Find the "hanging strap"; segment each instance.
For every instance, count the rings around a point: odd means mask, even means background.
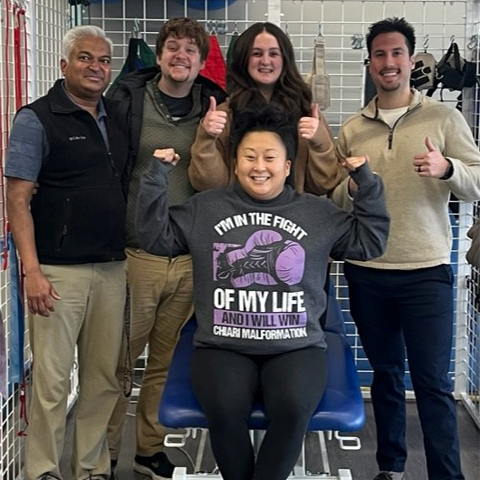
[[[16,247],[10,232],[7,236],[7,240],[10,259],[9,273],[10,281],[10,317],[9,356],[10,361],[9,370],[9,382],[18,383],[22,382],[24,358],[24,314],[23,283],[20,268],[16,252]]]
[[[8,391],[7,386],[8,381],[7,368],[7,354],[6,341],[5,328],[2,314],[0,309],[0,395],[7,399],[8,395]]]
[[[439,63],[439,67],[445,63],[449,63],[453,67],[459,71],[461,71],[463,66],[458,46],[456,42],[452,42],[449,48],[444,56]]]
[[[3,248],[4,268],[8,267],[8,258],[12,259],[8,270],[10,278],[10,318],[8,382],[12,384],[19,383],[20,419],[24,421],[24,427],[16,433],[19,437],[26,435],[25,431],[29,424],[27,414],[27,387],[24,357],[24,337],[25,325],[23,268],[17,257],[16,248],[9,227],[6,216],[5,185],[2,165],[1,175],[2,197],[4,209],[3,218],[4,250]],[[13,58],[14,72],[15,110],[20,109],[28,100],[28,53],[25,9],[17,4],[13,4],[12,12],[16,19],[16,24],[13,30]],[[5,113],[5,122],[7,131],[9,126],[9,105]],[[9,48],[7,32],[5,45],[7,57]],[[6,73],[7,83],[10,76]]]
[[[7,386],[8,382],[7,359],[7,341],[5,333],[5,327],[3,317],[0,310],[0,395],[7,399],[8,394],[8,390]],[[2,103],[3,99],[0,95],[0,173],[3,179],[3,119],[4,121]],[[1,252],[5,252],[7,248],[6,244],[6,238],[4,235],[0,240],[0,248]],[[2,193],[3,191],[3,180],[2,180]],[[6,13],[6,17],[8,17],[8,10]],[[9,120],[6,117],[5,120]]]
[[[20,393],[19,397],[20,405],[20,410],[19,415],[21,420],[24,419],[24,427],[17,432],[17,436],[27,436],[26,431],[29,425],[28,417],[27,398],[27,384],[25,374],[23,374],[22,381],[20,387]]]
[[[326,73],[325,62],[325,43],[324,38],[320,33],[316,38],[314,44],[314,49],[312,65],[312,73],[307,76],[307,83],[311,88],[313,102],[317,103],[321,110],[324,110],[330,107],[330,81],[329,77]]]
[[[15,106],[16,110],[20,109],[23,105],[22,86],[22,71],[21,48],[21,25],[25,26],[25,10],[16,6],[14,8],[14,14],[16,11],[16,25],[14,29],[14,58],[15,80]],[[25,72],[27,69],[25,61]],[[21,21],[21,17],[23,17],[23,22]]]
[[[25,325],[24,321],[25,317],[24,306],[24,287],[23,276],[16,252],[16,247],[11,233],[7,235],[8,243],[8,248],[11,262],[9,267],[10,281],[10,291],[11,295],[10,304],[10,327],[9,358],[10,362],[9,369],[9,383],[19,383],[20,387],[20,417],[24,422],[24,427],[17,432],[17,436],[24,436],[29,423],[27,415],[27,385],[24,365],[24,337]]]
[[[314,54],[312,68],[312,75],[326,75],[325,62],[325,41],[323,36],[319,35],[315,38],[314,49]]]
[[[6,7],[5,22],[4,60],[5,77],[4,81],[5,101],[5,105],[3,113],[3,122],[5,130],[5,138],[8,138],[10,133],[9,129],[10,119],[9,115],[10,109],[10,77],[9,66],[10,62],[9,57],[9,45],[10,15],[9,8],[11,3],[7,1]],[[3,158],[0,158],[0,182],[1,190],[2,212],[2,230],[3,236],[2,261],[2,269],[6,270],[8,266],[8,244],[7,240],[8,226],[6,216],[6,201],[4,173],[4,166]],[[3,155],[3,142],[0,141],[0,151]]]

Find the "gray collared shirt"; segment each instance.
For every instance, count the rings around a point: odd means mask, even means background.
[[[44,128],[33,109],[26,108],[18,112],[13,123],[7,150],[5,172],[5,176],[18,178],[29,181],[36,182],[40,171],[49,154],[49,148]],[[109,150],[109,142],[106,124],[106,119],[107,115],[102,98],[98,104],[98,114],[96,120],[98,126],[106,145]]]

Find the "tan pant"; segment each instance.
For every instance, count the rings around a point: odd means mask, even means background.
[[[166,429],[158,421],[158,407],[165,383],[171,358],[182,327],[193,313],[193,275],[190,255],[180,256],[172,259],[149,254],[140,249],[127,248],[127,274],[131,299],[130,354],[133,365],[148,343],[148,360],[144,373],[136,410],[137,454],[144,456],[150,456],[162,450]],[[122,431],[129,400],[121,391],[108,428],[108,439],[111,458],[118,459],[121,446]],[[123,383],[125,364],[125,358],[120,358],[117,374],[119,381]],[[123,352],[127,351],[124,343]]]
[[[106,436],[107,425],[117,398],[118,382],[115,374],[120,352],[126,287],[125,261],[79,265],[43,265],[42,270],[61,296],[61,300],[55,302],[55,311],[48,317],[34,315],[29,318],[30,337],[33,355],[33,384],[29,416],[30,424],[27,430],[25,480],[33,480],[48,472],[61,479],[59,465],[63,450],[66,420],[67,400],[70,388],[70,374],[74,362],[75,346],[78,346],[78,364],[79,386],[74,433],[72,464],[75,479],[82,480],[91,476],[109,475],[110,461]]]

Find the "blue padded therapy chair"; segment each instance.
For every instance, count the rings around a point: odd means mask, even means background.
[[[309,431],[351,432],[362,428],[365,422],[364,405],[352,353],[344,332],[343,316],[334,294],[333,288],[330,288],[325,329],[328,348],[328,376],[324,394],[308,426]],[[174,353],[159,410],[159,420],[165,427],[188,429],[207,429],[207,423],[203,412],[193,393],[190,377],[191,360],[193,351],[193,339],[196,321],[192,320],[184,327]],[[250,417],[249,425],[252,430],[265,430],[268,424],[261,403],[257,402]],[[173,479],[222,478],[218,475],[186,475],[186,468],[176,468]],[[328,476],[324,473],[318,477],[310,475],[304,477],[296,474],[289,478],[296,478],[348,479],[352,478],[349,470],[339,470],[339,476]],[[357,446],[352,447],[344,446],[345,449],[359,449],[359,441],[354,437],[343,437],[344,439],[357,440]]]

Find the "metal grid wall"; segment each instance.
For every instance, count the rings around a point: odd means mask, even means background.
[[[299,68],[303,76],[310,72],[314,40],[320,32],[325,38],[326,48],[326,68],[331,80],[331,107],[324,113],[336,137],[341,124],[362,106],[363,99],[364,63],[367,53],[365,46],[358,48],[358,38],[363,38],[371,23],[387,16],[404,16],[415,26],[417,37],[417,52],[425,48],[439,60],[454,38],[468,58],[472,55],[467,46],[471,44],[472,29],[468,32],[468,22],[475,14],[478,3],[471,0],[446,1],[440,0],[407,0],[403,1],[387,0],[356,1],[352,0],[325,0],[321,1],[297,0],[282,1],[238,0],[232,4],[227,1],[196,2],[173,0],[160,2],[152,0],[143,0],[135,3],[124,0],[97,0],[90,8],[88,20],[103,27],[115,43],[114,71],[119,72],[125,58],[129,38],[135,33],[136,24],[140,33],[150,46],[154,46],[156,33],[166,19],[176,15],[188,15],[203,23],[207,31],[215,31],[224,54],[235,31],[240,33],[254,22],[267,20],[278,21],[293,43]],[[358,369],[363,384],[368,385],[371,380],[371,367],[366,359],[353,323],[348,311],[348,291],[343,277],[341,264],[334,264],[333,273],[337,294],[347,319],[347,331],[353,347]],[[452,257],[455,271],[458,271],[458,258],[464,263],[464,254],[469,243],[458,241],[458,232],[465,233],[466,217],[459,223],[459,217],[452,215],[452,224],[456,235]],[[470,377],[479,360],[465,359],[464,369]],[[443,98],[454,107],[458,92],[444,92]],[[461,372],[452,352],[451,375]],[[462,273],[462,289],[466,288],[464,278],[468,274]],[[466,339],[469,332],[463,328],[462,334]],[[478,333],[469,342],[477,342]],[[190,8],[194,4],[200,5],[200,9]],[[468,357],[476,353],[471,348]],[[455,391],[460,394],[458,381]],[[207,9],[206,5],[218,7]]]
[[[60,73],[58,67],[61,38],[67,26],[66,18],[66,2],[55,0],[22,0],[14,2],[9,0],[1,0],[0,5],[0,111],[1,143],[2,147],[1,160],[3,165],[9,130],[16,110],[15,89],[14,29],[18,24],[17,12],[22,7],[25,11],[25,21],[22,25],[20,41],[21,58],[22,103],[29,101],[45,93]],[[23,437],[18,435],[25,427],[25,417],[21,414],[20,388],[18,383],[7,383],[7,398],[0,396],[1,407],[0,416],[0,472],[3,480],[12,480],[20,477],[23,463]],[[12,298],[12,286],[10,278],[12,258],[10,253],[8,269],[0,271],[0,305],[6,338],[3,346],[6,351],[8,364],[11,364],[10,346],[12,339],[13,324],[14,320],[11,314]],[[27,329],[25,333],[24,356],[24,369],[29,381],[30,354]],[[3,221],[3,201],[0,196],[0,225]],[[74,402],[75,378],[72,377],[72,393],[70,401]],[[27,387],[27,399],[30,392]]]
[[[468,1],[416,0],[399,1],[391,0],[376,0],[357,2],[350,0],[339,1],[335,0],[314,1],[291,0],[282,2],[282,26],[290,37],[295,48],[298,67],[304,75],[310,72],[313,53],[313,43],[319,33],[324,36],[326,47],[326,69],[331,78],[331,105],[325,114],[336,137],[339,126],[362,106],[364,69],[363,65],[367,54],[364,38],[370,24],[380,19],[393,16],[404,17],[415,27],[417,40],[417,52],[423,50],[423,43],[426,42],[428,51],[439,60],[449,45],[452,38],[458,43],[461,51],[465,43],[465,20]],[[446,98],[454,98],[451,94]]]
[[[32,100],[47,93],[48,90],[61,75],[60,67],[61,41],[66,30],[71,23],[70,12],[67,7],[68,2],[60,0],[30,0],[32,7],[33,18],[36,20],[31,23],[29,42],[31,55],[30,58],[30,68],[33,74],[28,78],[36,78],[31,83]]]
[[[294,44],[299,67],[302,73],[310,73],[314,40],[319,33],[325,37],[326,49],[326,68],[331,80],[331,106],[325,114],[335,135],[342,123],[363,105],[364,61],[367,56],[366,48],[356,48],[356,39],[364,38],[370,24],[379,19],[391,16],[406,17],[415,27],[417,39],[417,52],[426,49],[439,60],[454,39],[467,60],[476,59],[478,66],[479,24],[479,1],[443,1],[439,0],[419,1],[415,0],[405,1],[384,0],[355,2],[347,0],[301,1],[282,1],[282,25]],[[476,422],[480,425],[479,386],[480,370],[480,276],[465,263],[465,253],[469,245],[466,235],[468,228],[479,215],[479,209],[471,205],[452,205],[460,214],[451,216],[454,239],[452,254],[452,265],[456,274],[456,301],[455,305],[456,325],[450,373],[455,379],[455,393],[463,400]],[[347,321],[347,332],[353,347],[358,371],[363,385],[367,385],[371,382],[372,372],[361,345],[348,309],[348,290],[342,272],[342,264],[335,264],[333,273],[337,294]],[[463,110],[479,142],[479,87],[464,93]],[[458,92],[445,91],[442,98],[454,108],[457,102]],[[440,97],[440,90],[434,96]]]
[[[367,55],[366,48],[352,48],[352,37],[357,35],[364,36],[370,23],[387,16],[405,16],[416,28],[418,46],[416,51],[422,50],[424,40],[428,43],[428,50],[439,60],[453,37],[462,50],[465,44],[467,7],[473,0],[446,1],[442,0],[372,0],[368,1],[340,0],[237,0],[233,3],[227,0],[140,0],[133,2],[126,0],[93,0],[91,6],[83,11],[83,23],[90,22],[101,26],[113,40],[115,48],[112,66],[114,75],[119,72],[126,57],[129,38],[138,32],[153,49],[156,35],[163,22],[174,16],[183,15],[198,19],[209,32],[215,32],[224,55],[228,48],[232,35],[241,33],[253,23],[279,17],[281,26],[289,36],[295,49],[297,64],[301,73],[306,76],[311,68],[314,41],[319,32],[325,37],[327,73],[331,76],[332,105],[325,114],[336,137],[340,125],[361,106],[363,91],[363,62]],[[192,5],[213,5],[216,9],[192,8]],[[447,92],[447,100],[455,97]],[[275,5],[282,9],[277,13]]]
[[[439,59],[448,46],[453,35],[468,59],[472,54],[467,47],[475,34],[480,39],[479,0],[450,1],[436,0],[377,1],[331,0],[316,1],[302,0],[281,1],[275,0],[206,0],[202,2],[186,0],[93,0],[89,8],[76,7],[68,10],[68,2],[61,0],[28,0],[25,4],[27,10],[29,59],[28,65],[29,90],[31,99],[43,95],[59,76],[60,41],[67,26],[79,23],[94,23],[105,29],[115,43],[114,72],[118,72],[126,56],[128,41],[136,29],[136,25],[146,41],[153,46],[158,29],[166,19],[178,15],[187,15],[199,19],[210,33],[214,29],[225,54],[234,32],[241,32],[255,21],[276,20],[289,35],[294,45],[300,71],[306,75],[310,69],[313,42],[319,31],[325,36],[327,51],[327,70],[331,77],[332,87],[332,106],[325,114],[336,136],[340,124],[361,106],[363,93],[363,61],[366,56],[366,48],[352,49],[352,36],[364,35],[369,24],[390,15],[405,16],[416,27],[418,46],[417,51],[422,49],[422,43],[428,34],[428,51]],[[479,206],[461,205],[460,223],[454,225],[459,234],[454,247],[453,256],[459,271],[457,356],[455,363],[456,381],[456,393],[462,398],[480,425],[479,389],[480,367],[480,272],[465,266],[464,255],[469,243],[464,238],[465,230],[480,213]],[[13,394],[3,400],[0,417],[2,432],[0,443],[0,467],[4,480],[17,478],[21,462],[22,444],[16,433],[22,427],[19,417],[18,395]],[[2,140],[5,146],[5,129],[13,117],[13,100],[7,113],[3,111],[6,100],[5,83],[6,52],[2,45],[0,52],[0,96],[2,111],[0,120]],[[358,369],[366,381],[370,370],[359,344],[353,324],[350,320],[347,326],[356,357]],[[334,264],[333,274],[337,295],[348,318],[348,294],[343,277],[341,264]],[[6,272],[0,272],[0,307],[5,318],[4,325],[8,330],[10,289]],[[480,93],[477,88],[468,94],[472,107],[467,116],[479,141]],[[5,37],[5,20],[13,3],[7,0],[1,0],[0,5],[2,43]],[[72,401],[76,390],[74,371],[72,377]],[[190,5],[202,3],[204,8],[194,9]],[[447,95],[447,100],[453,101],[455,95]],[[478,50],[473,50],[478,65]],[[207,6],[220,7],[208,10]]]
[[[480,429],[480,270],[469,266],[461,279],[463,288],[459,290],[458,308],[459,312],[457,316],[457,349],[456,368],[457,374],[456,391],[470,412]],[[480,205],[476,204],[465,212],[466,225],[470,226],[474,221],[480,219]],[[477,99],[475,105],[479,106],[478,93],[477,87],[476,95]]]
[[[320,32],[324,37],[326,46],[326,69],[331,79],[331,107],[324,113],[336,137],[341,124],[362,106],[364,89],[364,62],[368,54],[363,40],[363,48],[358,48],[354,39],[364,38],[370,24],[380,19],[391,16],[406,17],[415,28],[417,39],[417,52],[424,50],[424,42],[427,49],[439,61],[453,39],[457,42],[461,51],[466,50],[466,20],[469,6],[473,2],[431,0],[427,1],[409,0],[404,1],[386,0],[376,0],[357,2],[351,0],[339,1],[334,0],[314,1],[282,1],[283,14],[281,25],[290,37],[295,48],[297,61],[301,72],[306,75],[310,71],[313,53],[313,44],[316,37]],[[371,382],[373,373],[363,350],[352,319],[349,313],[348,300],[348,291],[342,270],[342,264],[335,264],[333,270],[336,291],[345,315],[347,331],[353,350],[362,385],[368,386]],[[454,242],[452,254],[452,264],[457,275],[458,269],[458,245],[459,217],[452,214],[451,218],[454,235]],[[443,98],[454,107],[459,92],[444,92]],[[453,378],[456,372],[455,352],[452,352],[450,374]],[[410,389],[410,384],[407,367],[406,385]]]
[[[457,379],[456,390],[471,413],[477,424],[480,428],[480,271],[465,264],[463,275],[459,278],[459,286],[457,344]],[[467,29],[471,54],[467,59],[472,61],[476,64],[477,72],[477,78],[480,78],[480,5],[478,1],[471,3],[467,18]],[[480,85],[466,92],[465,114],[468,121],[471,126],[477,145],[480,145]],[[474,205],[463,205],[464,214],[462,219],[466,230],[477,220],[480,220],[480,202]],[[460,259],[470,244],[465,235],[461,234],[459,243]]]
[[[461,367],[461,371],[464,372],[464,387],[459,392],[463,400],[471,412],[479,427],[480,427],[480,271],[473,267],[466,279],[466,283],[465,320],[465,332],[463,346],[462,346],[464,358]],[[473,212],[473,219],[480,220],[480,208],[477,204]]]
[[[8,139],[9,127],[15,111],[14,55],[14,29],[17,24],[16,12],[20,5],[6,0],[1,0],[0,5],[0,47],[0,121],[1,149],[0,155],[2,163],[4,160],[6,143]],[[1,409],[0,414],[0,469],[7,479],[17,477],[20,470],[23,441],[17,434],[24,426],[20,416],[19,385],[7,383],[1,386],[6,389],[7,397],[0,396]],[[9,366],[9,349],[12,339],[12,323],[10,309],[11,286],[8,269],[3,268],[3,258],[0,273],[0,306],[2,315],[5,338],[0,340],[6,342],[1,346],[6,350],[7,360],[7,366]],[[0,199],[0,220],[2,240],[2,251],[5,239],[3,235],[4,215],[4,186],[3,179],[0,179],[0,188],[2,192]]]

